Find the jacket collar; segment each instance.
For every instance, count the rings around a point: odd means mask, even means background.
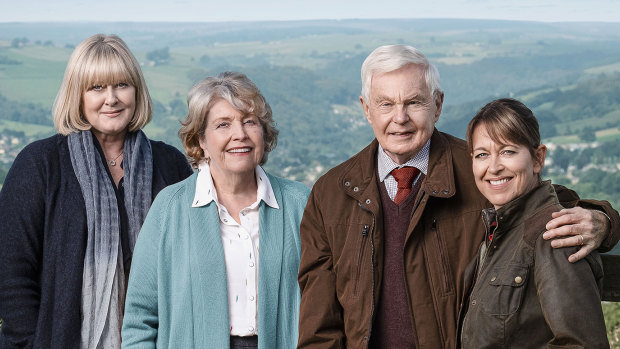
[[[497,233],[500,234],[523,222],[528,221],[542,209],[549,206],[554,206],[559,204],[555,191],[550,181],[544,181],[529,192],[509,202],[497,210],[490,208],[483,210],[483,218],[488,232],[488,228],[494,218],[498,221]]]
[[[451,147],[448,146],[448,140],[436,128],[431,137],[431,144],[430,148],[428,173],[424,182],[422,189],[431,196],[442,198],[448,198],[454,196],[456,191],[453,163],[453,157]]]
[[[363,205],[376,212],[379,208],[380,195],[376,184],[377,178],[377,161],[378,141],[375,139],[364,149],[343,164],[345,167],[338,178],[339,188]],[[451,150],[444,136],[436,128],[431,137],[428,172],[421,189],[431,196],[442,198],[448,198],[455,195],[456,190]]]

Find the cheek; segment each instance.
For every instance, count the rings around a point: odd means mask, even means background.
[[[207,153],[207,143],[204,138],[203,139],[199,139],[199,146],[204,152],[206,156]]]

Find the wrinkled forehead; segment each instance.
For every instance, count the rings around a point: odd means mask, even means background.
[[[409,94],[426,94],[430,95],[431,89],[427,81],[424,66],[410,63],[389,71],[376,71],[371,75],[370,88],[370,93],[386,90],[397,90],[401,92],[409,92]]]

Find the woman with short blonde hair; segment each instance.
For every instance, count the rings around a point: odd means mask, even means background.
[[[0,336],[0,348],[26,347],[31,348],[119,348],[121,343],[120,331],[123,317],[126,288],[136,238],[152,201],[160,190],[189,176],[193,171],[179,150],[161,142],[149,140],[141,130],[152,118],[151,100],[138,63],[126,45],[118,36],[98,34],[88,38],[76,47],[70,59],[54,107],[54,120],[58,134],[29,144],[16,158],[0,192],[0,256],[3,266],[0,281],[0,317],[3,321]]]

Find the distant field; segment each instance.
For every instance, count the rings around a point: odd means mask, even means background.
[[[53,127],[22,123],[5,120],[0,120],[0,132],[8,129],[20,132],[24,132],[27,137],[33,137],[42,135],[46,135],[54,132]]]
[[[620,138],[620,129],[617,127],[596,131],[595,133],[597,141],[602,142],[607,142],[615,140]],[[570,135],[566,136],[561,136],[553,137],[549,139],[542,141],[546,142],[550,142],[554,144],[561,145],[579,143],[583,142],[578,135]]]
[[[620,109],[598,117],[588,118],[564,123],[557,126],[558,132],[562,133],[568,129],[573,130],[579,130],[585,127],[591,127],[596,129],[605,128],[605,126],[611,123],[617,123],[620,119]]]
[[[17,65],[0,65],[0,92],[8,98],[20,101],[38,103],[44,105],[52,105],[57,91],[60,86],[64,72],[71,50],[63,48],[35,46],[17,49],[13,49],[6,46],[0,46],[0,56],[6,56],[10,59],[18,61],[22,63]]]

